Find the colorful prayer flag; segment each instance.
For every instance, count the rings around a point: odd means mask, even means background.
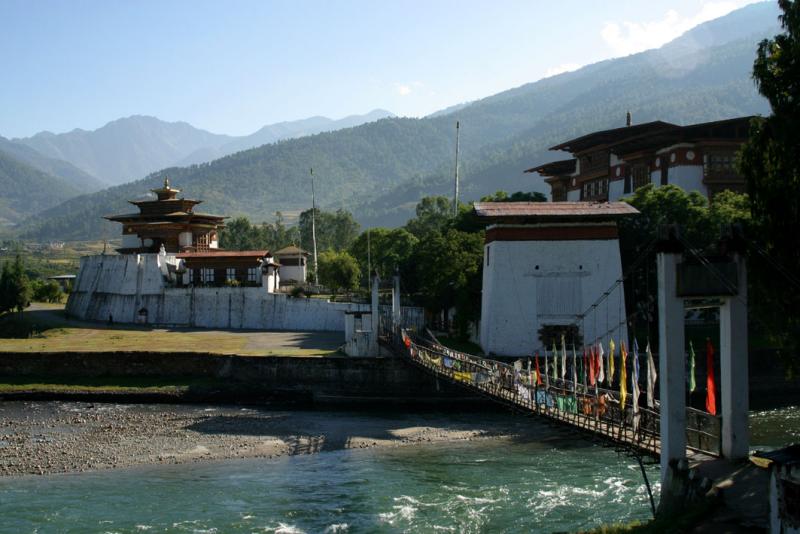
[[[624,409],[627,397],[627,384],[626,386],[627,379],[626,364],[627,354],[624,341],[622,341],[620,347],[621,355],[620,378],[620,402],[622,409]]]
[[[598,356],[599,370],[597,379],[599,384],[605,382],[604,357],[604,353],[603,349],[602,342],[598,342]]]
[[[638,413],[640,392],[639,385],[639,377],[640,373],[638,340],[634,338],[633,348],[632,377],[631,383],[632,400],[634,413]]]
[[[561,337],[562,347],[562,359],[561,372],[560,376],[563,381],[566,377],[567,365],[567,354],[565,342],[565,337],[563,333]]]
[[[647,405],[650,409],[655,407],[654,391],[657,378],[657,374],[653,356],[650,345],[649,340],[646,347],[647,363]]]
[[[689,345],[689,389],[690,393],[694,392],[696,388],[695,369],[695,353],[692,342],[690,340]]]
[[[590,386],[595,386],[595,368],[596,366],[595,349],[593,345],[589,350],[588,380]]]
[[[536,379],[536,383],[537,387],[542,385],[542,380],[540,370],[539,360],[539,356],[538,351],[536,351],[535,356],[535,367]]]
[[[577,392],[577,356],[575,346],[573,342],[572,347],[572,356],[573,354],[572,363],[572,375],[573,393]]]
[[[615,344],[613,338],[611,338],[609,344],[609,373],[608,380],[609,386],[613,386],[613,383],[615,371]]]
[[[554,382],[556,381],[558,372],[557,373],[558,365],[558,356],[555,339],[553,341],[553,360],[551,370],[552,368],[552,378]]]
[[[707,374],[707,385],[706,408],[707,412],[713,415],[716,415],[716,391],[714,371],[714,349],[710,339],[707,339],[706,344]]]

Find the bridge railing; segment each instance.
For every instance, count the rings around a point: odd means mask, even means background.
[[[656,454],[660,451],[658,411],[643,407],[635,411],[631,402],[622,407],[615,392],[607,389],[579,384],[574,385],[571,380],[548,377],[548,384],[538,384],[530,372],[505,363],[453,350],[430,341],[402,333],[391,337],[403,354],[415,363],[451,380],[473,388],[509,405],[562,421],[620,443],[631,444]]]
[[[622,406],[618,391],[581,384],[573,384],[572,380],[549,377],[545,383],[538,384],[531,372],[506,363],[453,350],[402,330],[385,332],[385,339],[407,358],[434,373],[477,390],[509,405],[562,421],[603,436],[616,442],[631,445],[654,454],[660,453],[660,416],[658,404],[653,408],[638,406],[634,409],[632,394]],[[720,455],[720,418],[692,408],[687,408],[687,448],[715,456]]]

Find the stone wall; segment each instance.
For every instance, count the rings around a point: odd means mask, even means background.
[[[244,399],[259,393],[265,396],[302,398],[321,403],[384,399],[391,402],[440,402],[457,401],[473,397],[465,390],[443,382],[397,358],[303,357],[266,357],[228,356],[198,353],[148,353],[144,352],[88,353],[3,353],[0,357],[0,377],[29,377],[41,380],[52,379],[56,384],[88,378],[108,377],[111,384],[115,377],[207,379],[219,380],[222,387],[235,392]],[[235,395],[228,400],[240,400]]]

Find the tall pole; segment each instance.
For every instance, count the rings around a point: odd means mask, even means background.
[[[372,276],[371,269],[371,254],[370,231],[370,227],[367,230],[367,239],[368,269],[368,273],[367,280],[368,288]]]
[[[456,141],[455,164],[454,196],[453,209],[453,215],[455,218],[458,214],[459,181],[459,163],[458,159],[459,155],[459,129],[460,125],[458,120],[456,126]]]
[[[317,246],[315,224],[315,214],[316,210],[315,199],[314,180],[313,173],[313,167],[310,170],[311,177],[312,197],[312,235],[313,247],[314,265],[315,285],[319,286],[318,267]]]

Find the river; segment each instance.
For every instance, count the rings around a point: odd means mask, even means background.
[[[529,439],[497,439],[358,450],[344,450],[266,460],[248,459],[35,477],[8,477],[0,480],[0,532],[452,532],[568,532],[609,523],[649,519],[651,514],[646,490],[637,461],[610,450],[554,431]],[[752,414],[753,446],[777,446],[800,437],[800,411],[795,407]],[[650,465],[646,469],[658,499],[658,466]]]

